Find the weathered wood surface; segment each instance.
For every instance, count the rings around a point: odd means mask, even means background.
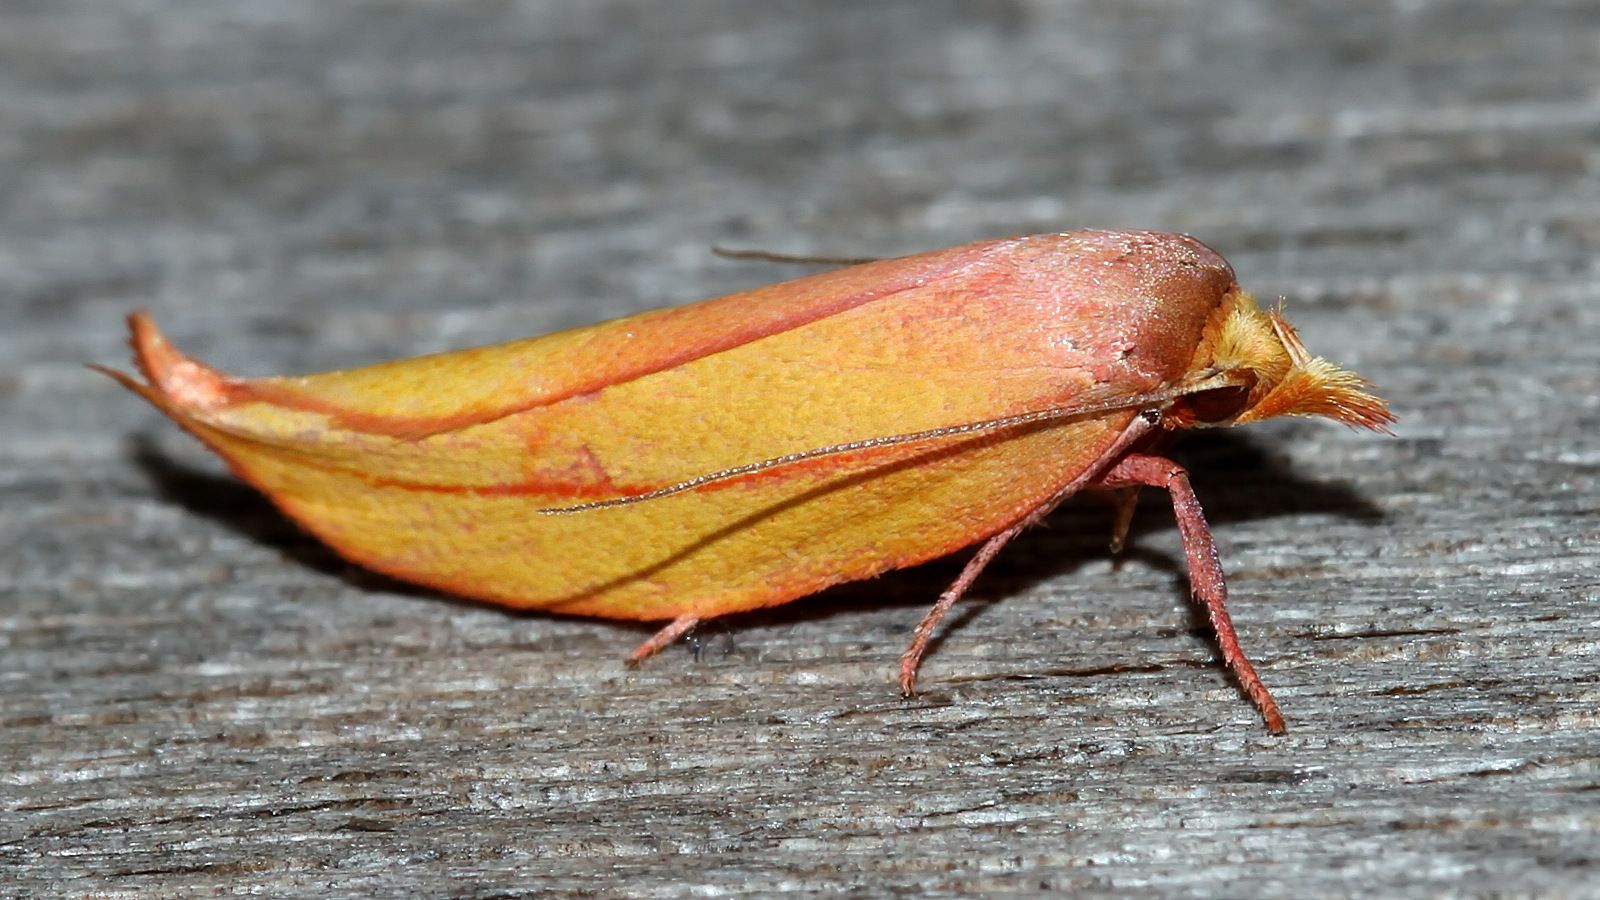
[[[5,894],[539,892],[658,896],[813,888],[953,894],[1046,887],[1128,895],[1600,895],[1600,525],[1600,8],[1585,2],[1340,3],[735,3],[67,2],[8,2],[0,12],[0,869]],[[711,257],[708,244],[874,255],[1079,225],[1158,227],[1201,235],[1262,295],[1285,294],[1310,345],[1376,380],[1402,417],[1398,440],[1291,422],[1190,441],[1185,452],[1214,519],[1243,637],[1292,720],[1288,737],[1270,738],[1215,664],[1213,645],[1186,604],[1171,514],[1150,498],[1128,564],[1114,572],[1103,552],[1107,514],[1092,504],[1068,509],[1003,555],[927,663],[922,698],[902,703],[890,679],[909,630],[959,562],[908,571],[708,631],[698,656],[678,649],[632,673],[620,664],[643,628],[500,614],[349,571],[147,408],[79,364],[125,360],[121,315],[147,305],[186,349],[244,374],[313,370],[521,336],[773,280],[792,271]]]

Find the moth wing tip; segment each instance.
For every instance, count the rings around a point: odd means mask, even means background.
[[[153,317],[147,309],[139,308],[129,313],[127,320],[130,334],[129,341],[133,351],[135,365],[151,384],[159,386],[165,376],[178,361],[186,358],[173,347],[156,325]]]
[[[229,403],[237,383],[234,379],[186,355],[173,346],[158,327],[149,311],[141,308],[130,313],[127,318],[135,365],[149,384],[141,384],[126,374],[102,367],[97,368],[153,402],[157,396],[167,402],[156,405],[201,410],[216,408]]]

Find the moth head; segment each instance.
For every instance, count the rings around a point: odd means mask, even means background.
[[[1395,421],[1385,401],[1370,392],[1371,383],[1323,358],[1310,355],[1293,327],[1283,318],[1282,309],[1260,310],[1251,295],[1236,288],[1226,295],[1206,327],[1188,372],[1193,391],[1175,401],[1164,417],[1174,427],[1211,427],[1247,423],[1283,415],[1327,417],[1351,426],[1389,433],[1387,426]]]

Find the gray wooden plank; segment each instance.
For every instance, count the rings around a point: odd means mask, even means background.
[[[706,894],[828,889],[864,894],[1058,890],[1125,895],[1595,895],[1600,788],[1595,748],[1600,582],[1600,272],[1600,10],[1580,2],[1100,4],[1091,2],[463,3],[10,2],[0,19],[0,717],[0,867],[13,894]],[[788,277],[789,268],[715,259],[712,243],[855,255],[905,253],[994,235],[1081,226],[1146,226],[1193,232],[1221,250],[1260,295],[1282,294],[1310,346],[1376,380],[1403,419],[1394,440],[1296,422],[1193,438],[1182,450],[1215,524],[1243,638],[1292,720],[1288,737],[1270,738],[1216,666],[1213,647],[1185,600],[1176,537],[1159,503],[1142,509],[1128,564],[1115,571],[1103,553],[1106,514],[1091,503],[1066,509],[1001,556],[927,662],[920,699],[899,701],[891,672],[911,626],[960,565],[946,560],[730,623],[634,672],[619,662],[645,631],[637,626],[509,615],[352,572],[152,413],[80,363],[124,360],[123,313],[149,306],[182,347],[240,373],[311,371],[531,334]]]

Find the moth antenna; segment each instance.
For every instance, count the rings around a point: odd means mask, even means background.
[[[1209,386],[1215,377],[1197,385],[1188,385],[1151,393],[1095,403],[1054,407],[990,419],[899,434],[881,436],[819,447],[706,473],[643,493],[588,502],[571,506],[542,508],[536,511],[543,515],[563,515],[642,503],[697,489],[709,485],[819,458],[952,437],[986,433],[1046,421],[1061,420],[1134,408],[1159,406],[1184,395]]]
[[[880,261],[888,257],[861,256],[857,257],[789,254],[759,249],[734,249],[713,245],[710,249],[714,255],[727,259],[770,262],[790,264],[811,264],[820,265],[851,266]]]

